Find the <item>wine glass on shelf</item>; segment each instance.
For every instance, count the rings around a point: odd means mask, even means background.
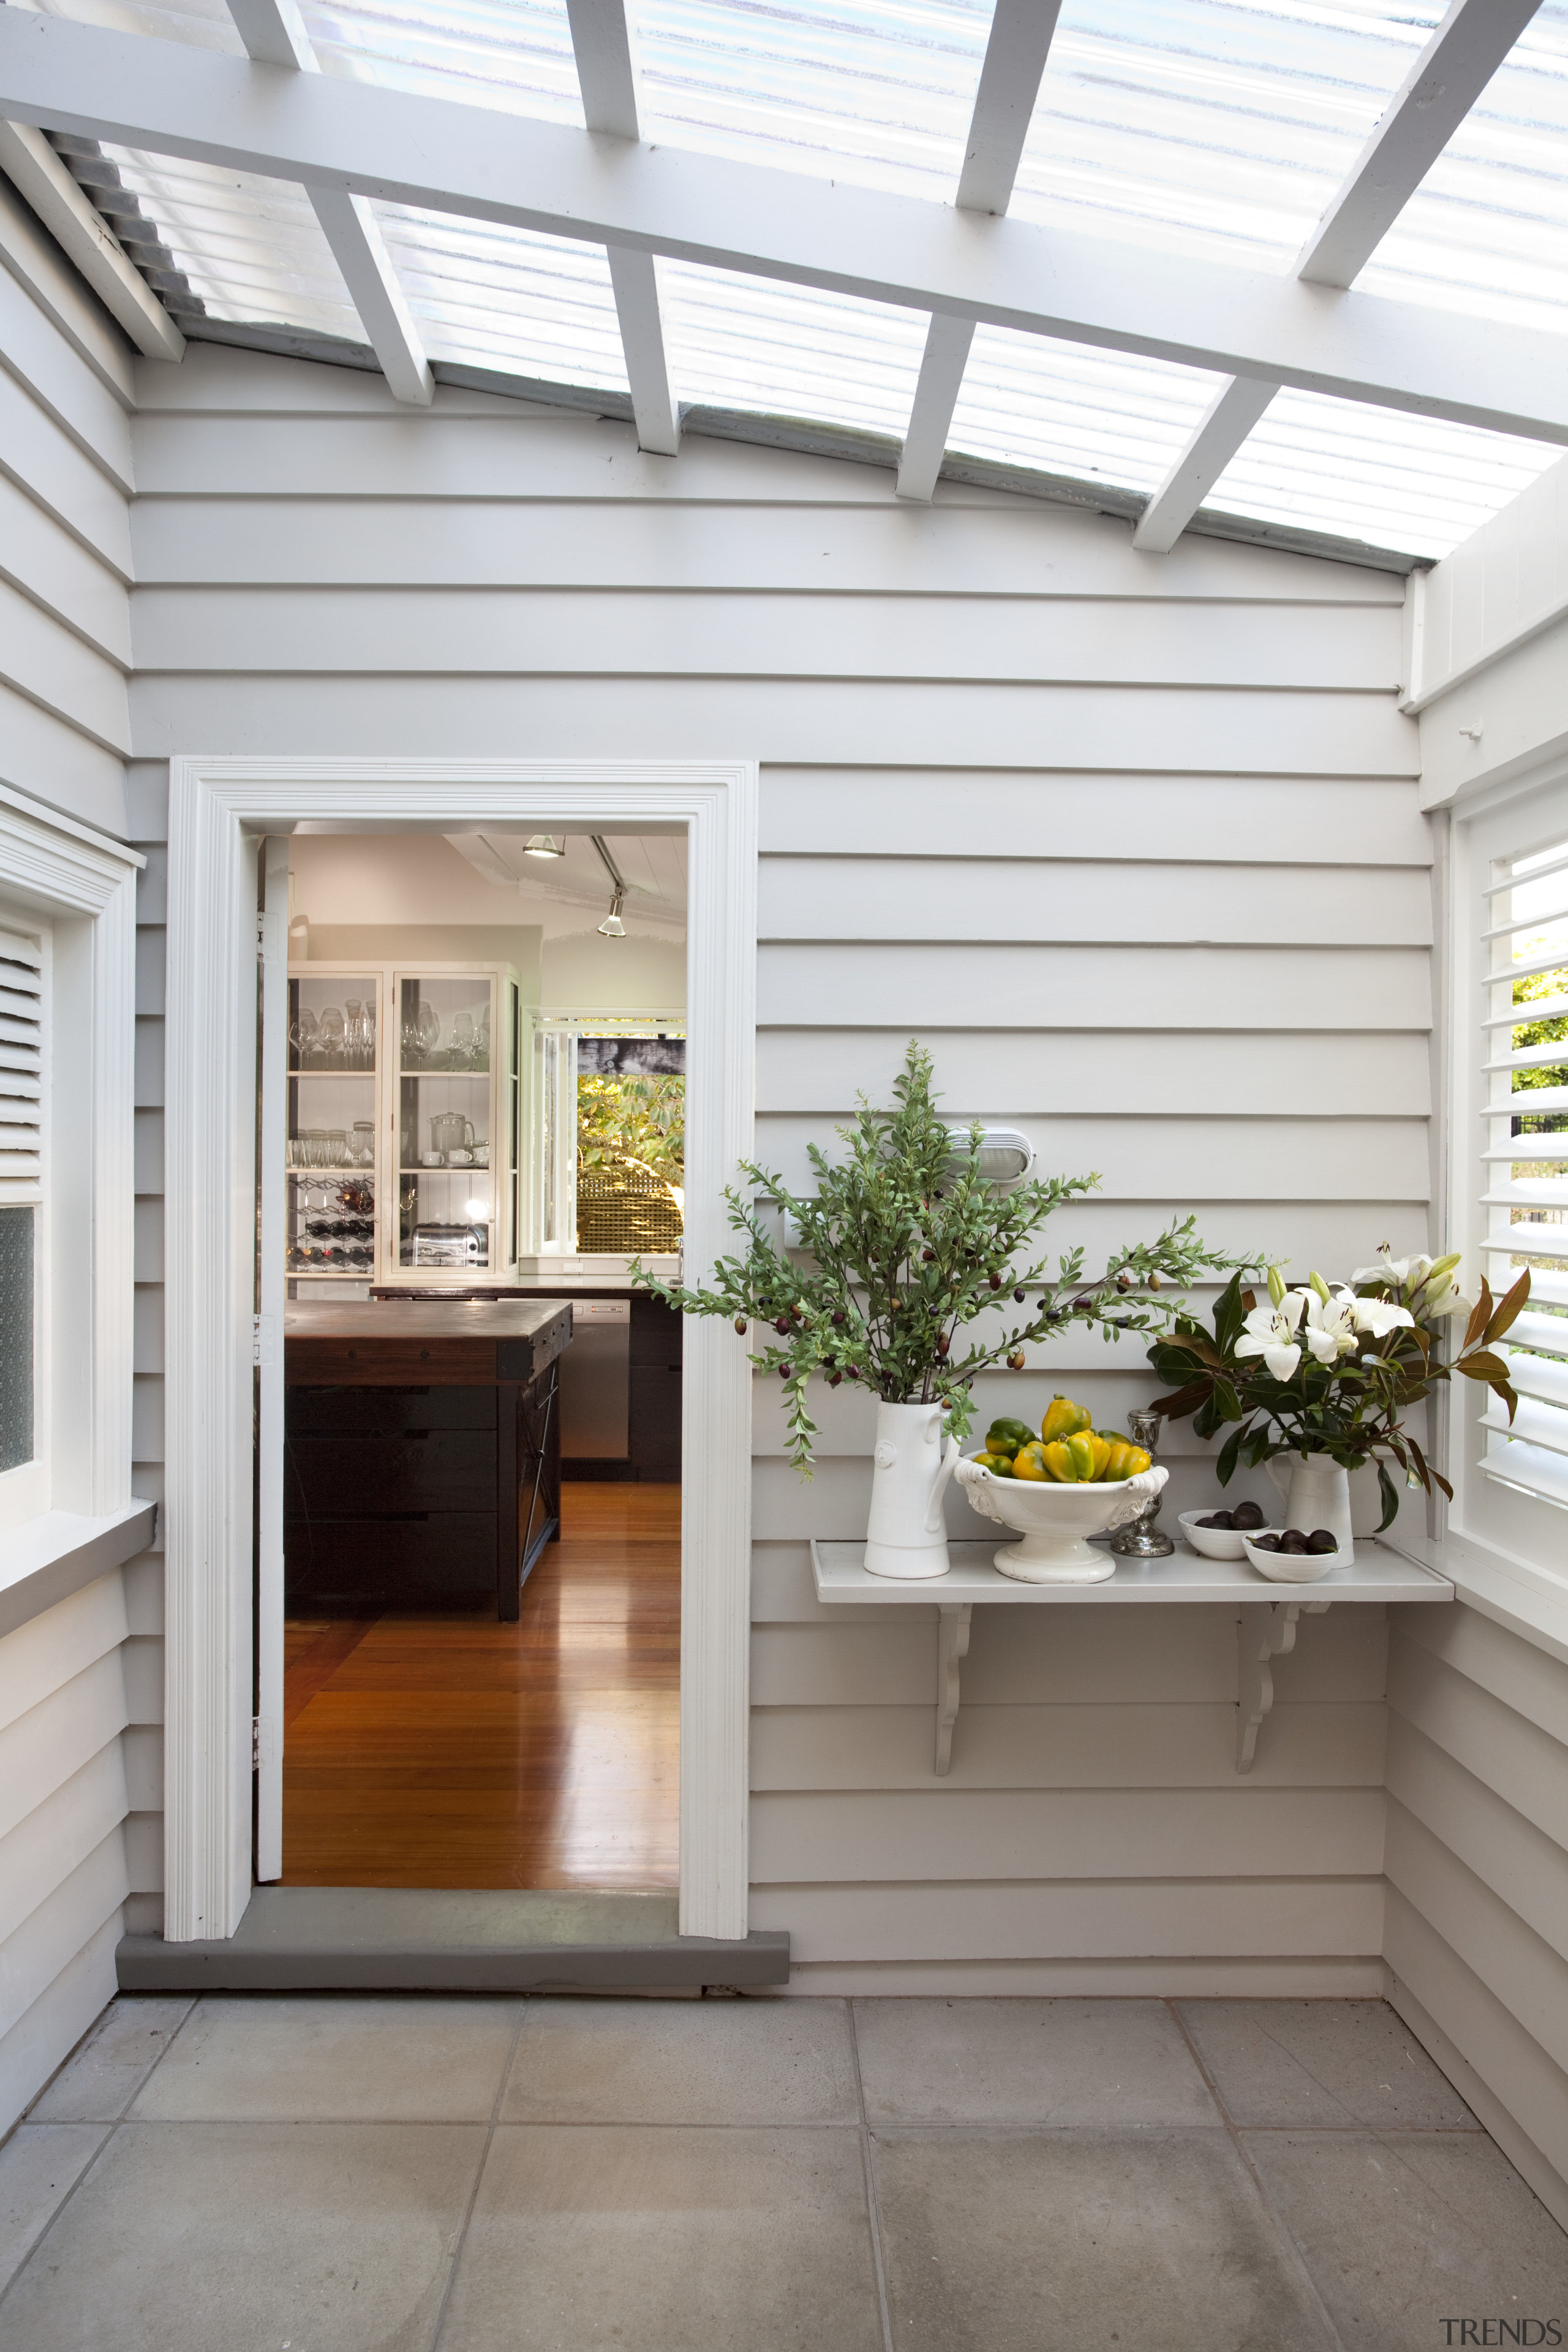
[[[345,1024],[343,1012],[338,1007],[326,1007],[320,1016],[319,1030],[322,1048],[329,1063],[340,1060],[343,1055],[345,1041]]]
[[[362,1000],[347,999],[345,1012],[345,1045],[348,1063],[352,1068],[363,1067],[363,1008]]]
[[[315,1014],[308,1008],[302,1008],[290,1028],[289,1036],[300,1066],[306,1066],[311,1055],[317,1050],[319,1045],[318,1025]]]
[[[452,1043],[462,1063],[471,1067],[474,1058],[475,1032],[472,1015],[468,1011],[460,1011],[455,1015],[452,1025]]]
[[[439,1045],[441,1031],[440,1020],[434,1005],[427,1002],[421,1002],[417,1016],[417,1034],[420,1045],[426,1057],[432,1055]]]

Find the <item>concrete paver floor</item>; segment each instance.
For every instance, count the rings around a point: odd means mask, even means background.
[[[1452,2344],[1568,2341],[1568,2240],[1389,2007],[1380,2002],[1102,2000],[592,2000],[217,1996],[116,2000],[0,2151],[0,2338],[8,2352],[1045,2352],[1089,2344],[1173,2352],[1420,2352]]]

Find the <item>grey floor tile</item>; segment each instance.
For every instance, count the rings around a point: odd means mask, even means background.
[[[1220,2125],[1220,2118],[1182,2034],[1163,2004],[1136,1999],[858,2000],[854,2015],[868,2116],[872,2123],[1146,2126]]]
[[[191,1998],[121,1996],[111,2002],[91,2032],[35,2104],[28,2120],[36,2122],[116,2121],[166,2049],[194,2004]]]
[[[426,2352],[456,2240],[485,2143],[480,2126],[127,2125],[121,2128],[0,2304],[0,2336],[8,2352],[274,2352],[287,2343],[309,2352]]]
[[[13,2276],[108,2135],[108,2125],[21,2125],[0,2150],[0,2292]]]
[[[858,2131],[841,2127],[757,2129],[501,2126],[493,2139],[439,2341],[439,2352],[585,2352],[588,2347],[622,2346],[631,2352],[880,2352],[881,2338]]]
[[[1121,2345],[1124,2352],[1332,2352],[1332,2339],[1289,2250],[1273,2228],[1229,2135],[1217,2130],[1116,2132],[920,2131],[877,2133],[873,2146],[893,2336],[900,2352],[1060,2352],[1068,2347]]]
[[[510,2122],[717,2124],[753,2125],[856,2122],[858,2113],[847,2006],[839,2000],[656,2002],[594,2000],[534,2002],[527,2011],[501,2112]]]
[[[1568,2239],[1487,2135],[1258,2132],[1245,2139],[1347,2346],[1375,2347],[1375,2352],[1426,2352],[1446,2341],[1442,2320],[1554,2320],[1568,2341]],[[1488,2341],[1552,2342],[1550,2333],[1502,2338],[1494,2326]]]
[[[1230,2113],[1237,2125],[1278,2126],[1363,2124],[1409,2129],[1479,2128],[1468,2109],[1390,2005],[1381,2000],[1193,2000],[1176,2004]]]
[[[520,2005],[515,2000],[337,1997],[225,1998],[207,1995],[132,2109],[137,2119],[319,2121],[489,2121],[503,2074]]]

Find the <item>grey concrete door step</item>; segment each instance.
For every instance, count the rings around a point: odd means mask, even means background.
[[[258,1886],[233,1938],[170,1944],[158,1936],[128,1935],[118,1945],[118,1978],[122,1991],[390,1990],[562,1992],[765,1986],[788,1981],[790,1948],[787,1931],[754,1931],[742,1942],[679,1935],[677,1897],[674,1894]]]

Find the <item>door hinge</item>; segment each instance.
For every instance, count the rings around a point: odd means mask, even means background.
[[[257,1314],[253,1318],[253,1365],[257,1367],[271,1367],[275,1361],[275,1318],[269,1315]]]
[[[251,1770],[256,1772],[265,1764],[273,1763],[276,1755],[275,1725],[273,1719],[258,1716],[252,1718],[252,1746]]]

